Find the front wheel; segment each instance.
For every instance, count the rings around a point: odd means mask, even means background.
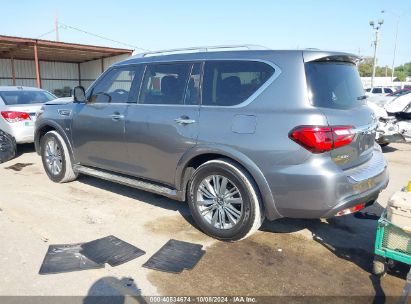
[[[188,189],[188,201],[191,213],[195,221],[202,231],[211,236],[224,241],[234,241],[243,239],[254,233],[261,226],[263,218],[261,211],[259,194],[255,183],[249,174],[241,167],[231,160],[225,159],[219,159],[206,162],[196,169],[191,179]]]
[[[75,180],[77,178],[77,174],[73,170],[70,156],[68,148],[64,140],[58,132],[54,131],[49,131],[42,137],[41,142],[41,154],[42,158],[43,166],[49,178],[54,182],[63,183]]]

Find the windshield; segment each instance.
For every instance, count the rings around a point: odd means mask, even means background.
[[[305,64],[305,68],[310,101],[314,106],[330,108],[345,109],[355,107],[359,105],[364,104],[365,94],[356,65],[348,62],[310,62]]]
[[[35,104],[44,103],[51,100],[56,99],[56,97],[50,93],[46,91],[33,91],[19,90],[14,91],[0,91],[0,97],[2,98],[6,105],[14,105]]]

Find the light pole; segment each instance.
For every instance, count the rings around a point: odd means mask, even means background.
[[[373,43],[374,45],[374,50],[373,65],[373,69],[371,81],[371,88],[375,87],[374,86],[374,81],[376,69],[377,51],[379,39],[379,31],[384,21],[383,19],[379,19],[377,22],[373,21],[371,21],[369,22],[370,26],[374,29],[375,33],[375,39]]]
[[[391,78],[391,82],[393,82],[394,79],[395,61],[397,47],[399,26],[402,15],[403,16],[411,11],[410,9],[402,14],[399,14],[392,11],[384,10],[382,10],[381,13],[389,13],[395,16],[396,16],[397,20],[395,36],[394,48],[392,64]]]

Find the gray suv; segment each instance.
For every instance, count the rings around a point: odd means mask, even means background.
[[[48,102],[43,107],[36,120],[35,143],[37,152],[41,155],[45,171],[51,180],[62,183],[72,181],[80,174],[89,175],[160,194],[181,201],[187,201],[196,224],[206,233],[221,240],[238,240],[248,236],[258,229],[264,219],[273,220],[284,217],[299,218],[325,218],[355,212],[374,202],[388,183],[386,164],[380,148],[375,142],[376,117],[364,103],[365,95],[356,66],[358,58],[351,54],[313,50],[278,51],[272,50],[210,50],[197,51],[143,54],[115,64],[102,74],[86,91],[81,87],[75,87],[73,98]]]

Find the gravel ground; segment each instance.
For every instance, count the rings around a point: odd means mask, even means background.
[[[82,176],[76,181],[68,184],[55,184],[49,180],[43,170],[40,159],[29,144],[21,147],[17,158],[0,165],[0,262],[2,273],[0,280],[0,295],[7,296],[22,295],[26,296],[43,295],[79,296],[81,303],[84,296],[103,295],[275,295],[307,296],[312,295],[345,296],[352,295],[372,297],[376,295],[395,296],[401,293],[407,269],[403,267],[379,280],[370,275],[376,224],[376,220],[360,219],[351,215],[330,220],[299,220],[283,219],[273,222],[265,222],[262,228],[253,236],[238,243],[222,243],[206,236],[192,226],[188,208],[185,204],[145,192],[90,177]],[[146,255],[119,266],[77,272],[39,276],[38,272],[49,244],[77,243],[89,241],[108,235],[114,235],[146,251]],[[194,269],[180,274],[170,274],[142,268],[142,264],[170,238],[203,244],[207,253]],[[383,149],[389,163],[390,183],[374,206],[369,207],[367,211],[378,214],[382,211],[390,195],[405,185],[411,178],[411,145],[393,144]]]

